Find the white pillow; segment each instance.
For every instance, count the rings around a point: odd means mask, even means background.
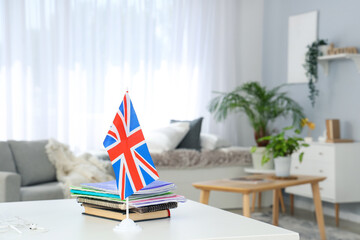
[[[146,141],[150,152],[162,152],[172,150],[176,148],[188,132],[190,128],[190,123],[188,122],[174,122],[176,123],[171,123],[169,126],[158,129],[151,132],[146,136]]]
[[[226,141],[227,140],[222,139],[217,136],[213,134],[200,133],[200,140],[201,148],[205,150],[212,150],[223,147],[227,147],[231,145]]]

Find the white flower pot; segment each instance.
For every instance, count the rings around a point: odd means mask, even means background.
[[[257,147],[256,151],[255,152],[250,155],[252,155],[253,167],[254,169],[261,170],[265,170],[274,169],[274,162],[272,158],[268,162],[263,165],[261,164],[263,155],[265,154],[265,147]]]
[[[286,177],[290,176],[291,156],[287,156],[285,157],[278,157],[274,159],[275,165],[275,175],[279,177]]]
[[[321,45],[320,47],[319,45],[319,50],[321,54],[321,56],[325,56],[329,54],[327,52],[329,48],[329,45]]]

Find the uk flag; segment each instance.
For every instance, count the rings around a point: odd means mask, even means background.
[[[136,114],[128,93],[127,91],[110,128],[104,140],[103,144],[109,155],[115,174],[120,197],[122,200],[133,194],[152,182],[159,178],[158,174],[151,157],[146,143]]]

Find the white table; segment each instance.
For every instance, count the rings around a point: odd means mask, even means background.
[[[244,168],[244,170],[246,173],[259,174],[275,174],[275,170],[273,169],[262,169],[248,168]]]
[[[150,239],[163,240],[177,239],[181,240],[188,239],[249,239],[268,240],[272,239],[283,240],[299,240],[299,235],[297,233],[277,227],[235,214],[195,202],[189,200],[184,204],[179,204],[179,208],[171,210],[172,215],[171,218],[157,220],[138,222],[142,229],[140,233],[127,234],[114,232],[113,227],[119,222],[111,220],[88,216],[81,214],[83,210],[81,206],[73,199],[67,200],[36,201],[28,202],[0,203],[0,217],[9,216],[18,216],[31,222],[35,223],[40,227],[49,228],[48,232],[42,233],[24,229],[21,238],[22,240],[29,239],[82,239],[86,240],[99,239],[129,239],[133,240]],[[12,230],[5,233],[0,233],[0,239],[19,239],[19,234]]]

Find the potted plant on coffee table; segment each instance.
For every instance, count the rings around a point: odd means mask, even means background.
[[[242,85],[230,92],[226,93],[217,93],[218,95],[210,102],[209,111],[214,114],[215,119],[219,121],[226,119],[229,113],[234,112],[242,112],[247,116],[251,125],[254,130],[254,136],[258,147],[256,152],[252,153],[253,164],[255,169],[272,169],[273,165],[271,161],[264,165],[261,164],[263,153],[268,142],[267,140],[258,140],[261,138],[270,134],[269,123],[272,122],[280,117],[290,117],[293,121],[292,125],[301,127],[301,120],[305,117],[301,106],[295,101],[288,96],[286,92],[280,91],[281,85],[272,89],[268,89],[257,82],[250,82]]]
[[[265,151],[265,153],[262,159],[262,163],[267,163],[273,156],[275,165],[275,175],[279,177],[289,177],[290,175],[291,155],[296,152],[302,147],[308,147],[308,144],[304,143],[304,139],[297,136],[285,136],[285,131],[293,129],[293,126],[284,128],[279,134],[264,137],[259,139],[261,141],[268,141]],[[299,160],[301,164],[303,158],[304,152],[299,153]],[[300,134],[300,130],[295,130],[295,134]]]

